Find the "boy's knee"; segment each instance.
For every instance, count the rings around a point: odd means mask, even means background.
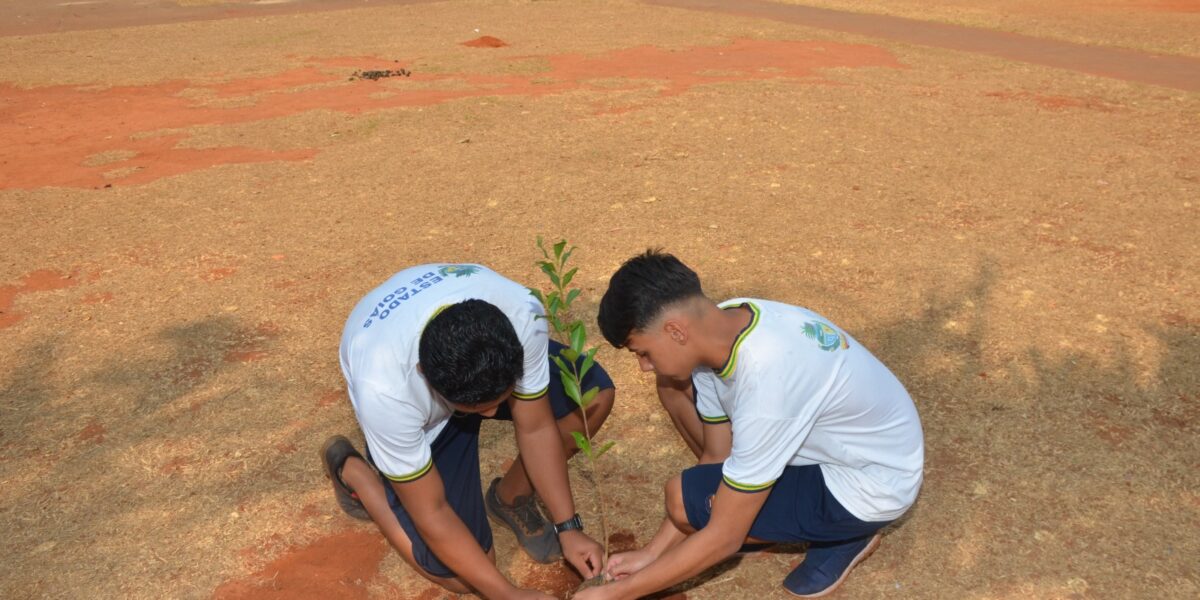
[[[426,579],[440,586],[450,592],[457,594],[465,594],[472,593],[472,589],[460,578],[455,576],[445,577],[436,576],[432,574],[414,560],[406,560],[418,573]]]
[[[682,493],[682,474],[675,476],[669,480],[665,486],[664,491],[666,511],[668,517],[676,527],[682,531],[691,531],[692,528],[688,521]]]
[[[608,388],[600,391],[594,399],[590,407],[592,410],[592,416],[597,420],[602,423],[611,412],[615,402],[615,388]]]

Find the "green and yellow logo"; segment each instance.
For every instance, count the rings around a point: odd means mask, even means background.
[[[469,265],[448,265],[440,268],[438,271],[441,276],[446,277],[452,275],[456,277],[468,277],[480,271],[480,267]]]
[[[816,341],[821,349],[825,351],[834,351],[840,348],[844,349],[848,348],[848,344],[843,335],[842,335],[827,324],[819,321],[804,323],[804,332],[807,337]]]

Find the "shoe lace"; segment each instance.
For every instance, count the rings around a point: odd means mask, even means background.
[[[531,497],[521,497],[515,499],[512,508],[513,512],[521,523],[526,532],[531,533],[535,533],[543,528],[544,520],[535,503]]]

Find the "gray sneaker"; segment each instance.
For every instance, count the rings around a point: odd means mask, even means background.
[[[348,439],[340,435],[336,435],[327,439],[320,450],[320,456],[327,478],[331,481],[336,500],[345,513],[360,520],[371,520],[370,516],[356,493],[342,481],[340,475],[342,468],[347,460],[352,457],[365,461]]]
[[[537,506],[537,502],[534,496],[523,496],[515,498],[513,505],[506,505],[498,497],[497,488],[500,478],[496,478],[491,483],[485,495],[485,509],[490,518],[512,530],[519,544],[534,561],[545,564],[555,562],[562,558],[562,550],[552,525],[543,515]]]

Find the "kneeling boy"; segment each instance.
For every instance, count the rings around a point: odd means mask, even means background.
[[[340,356],[351,402],[368,444],[363,457],[344,436],[334,436],[325,443],[320,456],[340,504],[350,515],[371,520],[418,573],[454,592],[475,591],[487,598],[550,598],[542,593],[514,588],[495,567],[488,515],[512,529],[524,550],[540,563],[565,558],[586,577],[599,573],[602,547],[584,533],[571,496],[565,460],[574,447],[570,431],[582,431],[582,418],[552,373],[548,354],[562,348],[549,340],[543,309],[524,287],[478,265],[431,264],[403,270],[363,298],[349,316],[341,341]],[[484,417],[513,421],[519,453],[504,477],[494,479],[485,494],[482,489],[478,451],[479,424]],[[588,422],[598,429],[611,410],[615,391],[605,371],[593,367],[585,384],[603,389],[589,407]],[[537,506],[534,489],[552,517],[548,522]]]
[[[879,545],[879,530],[903,515],[916,499],[923,473],[923,437],[916,409],[901,383],[867,349],[823,317],[803,308],[760,299],[740,298],[716,304],[707,298],[695,273],[671,255],[651,251],[628,260],[613,276],[599,310],[599,326],[609,343],[633,351],[644,371],[656,371],[660,397],[681,435],[701,460],[666,484],[667,519],[644,549],[614,556],[605,571],[618,581],[577,594],[580,600],[640,597],[687,579],[735,553],[743,543],[810,542],[805,560],[784,579],[783,586],[795,596],[816,597],[830,593]]]

